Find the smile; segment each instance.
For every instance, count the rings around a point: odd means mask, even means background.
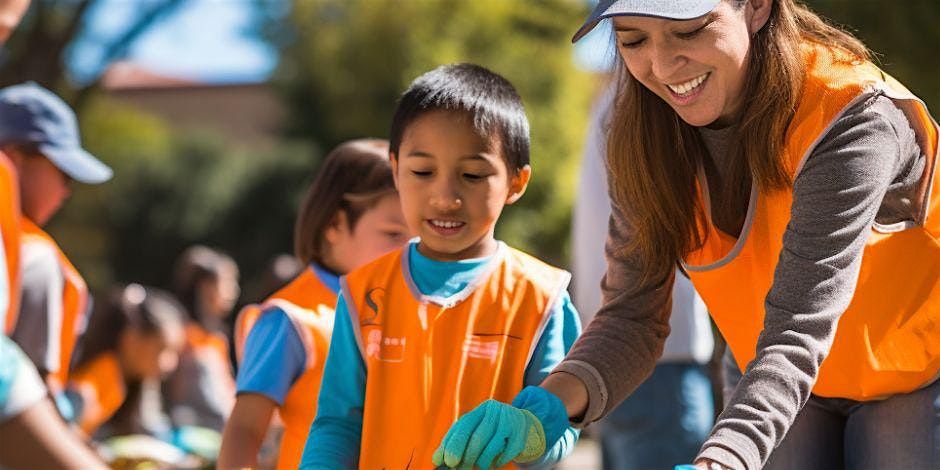
[[[427,225],[439,236],[449,237],[450,236],[454,236],[462,232],[462,229],[465,227],[466,223],[461,221],[434,219],[426,220]]]
[[[674,85],[667,84],[667,87],[676,95],[681,98],[690,96],[696,92],[709,76],[710,72],[701,75],[688,81]]]

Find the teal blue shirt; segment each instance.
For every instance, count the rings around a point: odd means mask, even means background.
[[[356,342],[345,299],[341,293],[338,300],[333,333],[320,390],[317,415],[310,432],[300,465],[302,469],[319,469],[354,468],[358,466],[367,375],[365,366]],[[564,357],[580,333],[581,327],[578,314],[568,295],[565,291],[553,306],[550,318],[524,375],[524,385],[539,385]],[[447,298],[460,293],[482,274],[490,258],[471,259],[449,262],[432,260],[418,253],[416,241],[408,246],[410,273],[419,291],[426,296]],[[526,466],[548,469],[573,451],[579,431],[569,427],[561,438],[551,446],[540,460]]]

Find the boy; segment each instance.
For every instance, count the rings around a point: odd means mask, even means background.
[[[112,170],[82,148],[75,115],[65,102],[47,90],[31,82],[0,89],[0,148],[10,159],[18,174],[21,210],[21,291],[18,323],[11,336],[33,361],[61,408],[66,401],[59,396],[65,385],[72,354],[78,337],[84,329],[90,309],[90,300],[84,280],[52,238],[41,229],[70,195],[70,180],[91,184],[103,183],[112,177]],[[68,408],[62,408],[63,414],[69,417]]]
[[[528,122],[520,99],[512,85],[499,75],[473,64],[442,66],[416,79],[400,100],[392,125],[390,153],[405,220],[418,239],[344,277],[315,420],[305,449],[301,468],[430,468],[454,461],[433,455],[446,432],[459,416],[483,403],[510,402],[524,387],[538,385],[570,348],[580,331],[579,317],[565,290],[570,276],[494,239],[494,228],[503,207],[520,199],[530,178]],[[511,448],[465,458],[465,464],[486,468],[514,462],[550,467],[570,452],[579,435],[564,416],[541,416],[538,408],[505,416],[527,424],[526,431],[510,438]]]

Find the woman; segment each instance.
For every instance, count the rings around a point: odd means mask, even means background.
[[[623,67],[614,117],[608,132],[608,165],[614,209],[607,246],[608,270],[603,286],[605,303],[567,357],[541,386],[551,393],[543,405],[585,425],[598,419],[636,388],[651,371],[668,331],[668,300],[675,264],[682,263],[728,342],[735,360],[731,367],[743,373],[695,462],[697,468],[936,468],[940,449],[940,348],[940,178],[935,177],[938,127],[919,100],[869,62],[865,45],[791,0],[717,0],[629,1],[602,1],[575,37],[575,41],[603,19],[611,18]],[[467,441],[487,446],[488,434]]]

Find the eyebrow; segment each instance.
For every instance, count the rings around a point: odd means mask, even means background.
[[[490,160],[485,157],[481,154],[471,154],[465,155],[460,157],[460,160],[476,160],[480,161],[489,162]],[[431,154],[421,150],[413,150],[406,155],[406,157],[414,157],[431,158],[435,157]]]

